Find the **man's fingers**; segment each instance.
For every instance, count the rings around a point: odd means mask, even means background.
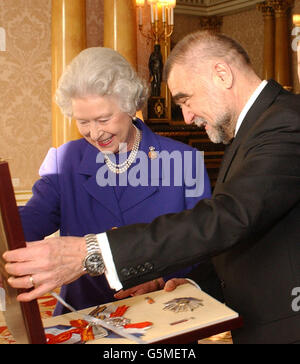
[[[36,241],[38,242],[33,242],[27,245],[27,247],[13,250],[7,251],[2,255],[4,259],[8,262],[19,262],[28,261],[32,260],[33,256],[38,255],[39,255],[43,252],[40,250],[44,248],[42,248],[43,241]]]
[[[31,276],[29,275],[26,276],[17,278],[13,277],[9,277],[8,282],[13,288],[24,288],[28,289],[33,287],[32,283],[30,279]]]
[[[17,296],[17,300],[20,301],[24,302],[28,302],[38,298],[41,297],[55,288],[56,287],[52,287],[52,288],[47,285],[43,285],[39,286],[29,292],[23,293]]]
[[[25,276],[31,274],[35,274],[41,271],[43,271],[43,267],[40,263],[32,264],[32,262],[21,262],[19,263],[7,263],[5,266],[7,273],[13,276]],[[41,264],[42,260],[40,260]]]
[[[29,301],[49,292],[56,288],[69,283],[77,279],[84,274],[82,267],[82,262],[86,254],[86,244],[84,238],[76,237],[62,237],[58,238],[51,238],[40,241],[29,243],[26,248],[23,248],[5,252],[2,256],[6,262],[5,267],[5,273],[7,277],[10,275],[8,282],[13,288],[22,288],[26,289],[34,287],[32,291],[20,294],[18,299],[22,301]]]
[[[149,292],[152,292],[144,289],[139,289],[131,293],[131,296],[136,296],[141,295]]]
[[[116,299],[122,299],[130,296],[134,294],[135,290],[133,289],[130,289],[126,290],[122,290],[116,293],[114,296]]]
[[[127,297],[126,293],[124,292],[127,292],[122,290],[120,291],[115,294],[114,293],[114,298],[119,299],[121,299]]]
[[[177,285],[172,278],[171,280],[167,281],[165,285],[164,290],[168,292],[173,291],[177,286]]]
[[[186,280],[182,278],[174,278],[167,281],[164,287],[164,290],[168,292],[175,290],[177,286],[187,283],[187,280]]]

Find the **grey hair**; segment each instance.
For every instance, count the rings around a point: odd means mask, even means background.
[[[148,87],[145,81],[139,78],[136,72],[123,56],[111,49],[102,47],[92,47],[84,50],[76,56],[66,68],[59,81],[55,96],[55,100],[64,115],[72,117],[72,98],[83,98],[87,96],[114,96],[119,105],[121,111],[125,112],[133,117],[138,109],[139,111],[146,101],[148,96]]]
[[[252,67],[250,59],[244,48],[235,40],[225,35],[209,31],[197,31],[186,36],[181,40],[177,44],[172,51],[165,64],[163,78],[167,80],[174,64],[187,65],[192,69],[195,69],[200,62],[210,60],[214,58],[221,58],[230,64],[234,64],[239,67],[243,67],[248,69]]]

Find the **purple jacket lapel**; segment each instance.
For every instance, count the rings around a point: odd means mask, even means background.
[[[148,175],[147,186],[133,186],[129,183],[122,196],[119,202],[120,208],[122,212],[123,212],[131,208],[145,200],[159,190],[159,186],[161,178],[161,169],[160,172],[160,176],[151,181],[151,176],[149,167],[151,161],[148,155],[150,145],[153,146],[158,153],[161,148],[159,141],[156,135],[141,121],[137,118],[136,124],[142,132],[142,139],[139,150],[140,151],[144,152],[144,156],[146,156],[147,164],[145,167],[138,159],[138,163],[130,169],[128,171],[128,176],[134,172],[134,168],[140,169],[148,168]]]
[[[104,163],[96,163],[97,156],[99,152],[96,148],[89,144],[88,144],[86,148],[81,162],[79,166],[78,172],[87,176],[86,180],[83,184],[83,186],[89,195],[90,195],[103,206],[103,208],[108,210],[119,219],[121,220],[121,216],[117,199],[116,198],[113,187],[109,186],[100,186],[97,182],[96,176],[98,171],[100,167],[105,167]]]
[[[84,154],[78,169],[78,173],[86,175],[87,178],[83,185],[86,191],[105,208],[115,215],[118,219],[122,219],[122,213],[143,201],[158,191],[161,178],[161,169],[157,182],[156,180],[151,182],[151,176],[148,172],[148,186],[133,186],[128,184],[118,203],[113,186],[106,185],[108,186],[100,186],[97,182],[96,176],[100,168],[107,168],[102,158],[98,158],[103,162],[99,163],[96,162],[99,151],[91,145],[87,144]],[[154,146],[156,151],[160,151],[160,144],[156,135],[141,121],[137,119],[137,125],[142,131],[142,140],[140,148],[147,156],[148,165],[150,165],[150,158],[148,157],[149,147]],[[130,169],[127,171],[130,176]],[[137,165],[138,168],[139,159]]]

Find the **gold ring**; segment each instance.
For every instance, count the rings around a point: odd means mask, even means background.
[[[30,284],[31,282],[32,287],[36,287],[35,286],[34,280],[32,275],[30,275],[29,278]]]

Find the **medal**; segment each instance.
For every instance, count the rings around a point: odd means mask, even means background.
[[[106,322],[111,325],[115,326],[116,327],[124,327],[122,326],[126,325],[130,324],[131,320],[127,318],[123,317],[119,317],[115,316],[115,317],[106,318],[105,321]]]
[[[203,306],[202,302],[203,300],[191,297],[183,297],[181,298],[176,298],[172,300],[165,303],[164,302],[165,307],[162,309],[172,311],[176,313],[179,312],[192,311],[196,309],[200,306]]]
[[[148,304],[152,304],[156,302],[149,296],[148,296],[144,298],[146,299],[144,300],[146,300]]]
[[[148,155],[150,159],[156,159],[157,157],[158,156],[156,150],[155,152],[155,147],[151,146],[150,145]]]

